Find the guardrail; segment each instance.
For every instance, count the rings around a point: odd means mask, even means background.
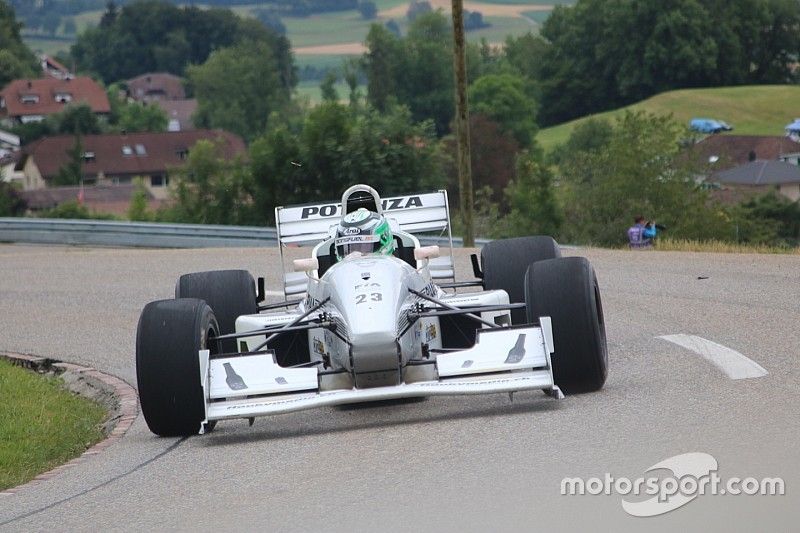
[[[16,218],[0,218],[0,242],[108,246],[119,247],[175,248],[234,247],[260,247],[277,245],[277,232],[275,228],[263,227],[131,222],[90,220]],[[421,243],[427,245],[434,244],[447,245],[447,237],[436,237],[420,236]],[[454,246],[460,247],[463,243],[461,239],[453,237]],[[479,239],[477,245],[485,244],[489,240]]]

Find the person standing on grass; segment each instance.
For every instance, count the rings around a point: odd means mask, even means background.
[[[640,215],[636,217],[635,216],[634,225],[628,229],[627,234],[630,248],[635,249],[651,248],[653,245],[653,240],[656,236],[657,230],[654,222],[650,221],[646,223],[644,217]]]

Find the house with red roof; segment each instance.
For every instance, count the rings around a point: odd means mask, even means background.
[[[60,79],[49,77],[38,79],[21,79],[10,82],[0,93],[0,120],[10,124],[16,124],[42,121],[48,116],[63,111],[64,107],[71,103],[86,103],[96,115],[105,116],[111,112],[109,99],[104,89],[96,82],[88,77],[80,77]]]
[[[81,137],[81,145],[83,153],[82,174],[84,185],[130,185],[136,177],[143,179],[145,185],[157,200],[167,198],[170,175],[184,166],[191,150],[200,139],[216,143],[220,159],[231,160],[246,153],[246,146],[243,140],[235,134],[221,130],[194,130],[177,132],[150,132],[119,134],[86,135]],[[69,134],[39,139],[23,147],[22,156],[16,166],[16,170],[24,174],[23,190],[28,191],[45,189],[70,160],[69,151],[75,147],[76,137]]]

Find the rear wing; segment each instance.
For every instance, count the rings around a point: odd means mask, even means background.
[[[454,281],[455,277],[452,253],[452,237],[447,190],[440,190],[431,193],[406,195],[381,199],[383,214],[388,220],[392,218],[401,231],[412,234],[431,233],[440,239],[446,237],[451,253],[430,262],[431,274],[434,279]],[[283,254],[283,248],[287,246],[301,246],[316,245],[331,236],[331,228],[339,224],[342,209],[339,202],[276,207],[275,215],[282,267],[284,271],[284,291],[287,297],[305,292],[306,275],[302,273],[286,273]]]

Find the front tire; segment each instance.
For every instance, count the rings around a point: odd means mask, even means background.
[[[530,264],[539,261],[561,257],[560,247],[551,236],[532,236],[497,240],[488,243],[481,249],[481,262],[483,273],[483,285],[486,290],[494,290],[501,289],[507,292],[511,303],[525,303],[525,276]],[[513,309],[511,313],[512,323],[517,324],[523,323],[526,317],[524,309]]]
[[[219,327],[211,309],[204,301],[197,299],[177,299],[151,302],[143,309],[137,329],[136,348],[136,363],[137,381],[142,412],[151,431],[160,436],[185,436],[197,434],[205,417],[204,407],[205,403],[201,382],[198,352],[204,348],[216,353],[216,342],[212,339],[219,333]]]
[[[247,270],[222,270],[193,273],[182,275],[176,283],[175,298],[195,298],[203,300],[211,307],[218,322],[221,334],[227,334],[234,333],[236,320],[239,316],[259,313],[254,279]],[[238,352],[236,339],[221,340],[221,350],[225,353],[233,353]]]
[[[534,321],[543,316],[549,316],[552,322],[554,349],[552,361],[555,384],[570,393],[595,391],[601,389],[606,381],[608,361],[605,327],[601,298],[595,272],[588,260],[582,257],[570,257],[547,260],[532,264],[525,275],[525,295],[528,321]]]

